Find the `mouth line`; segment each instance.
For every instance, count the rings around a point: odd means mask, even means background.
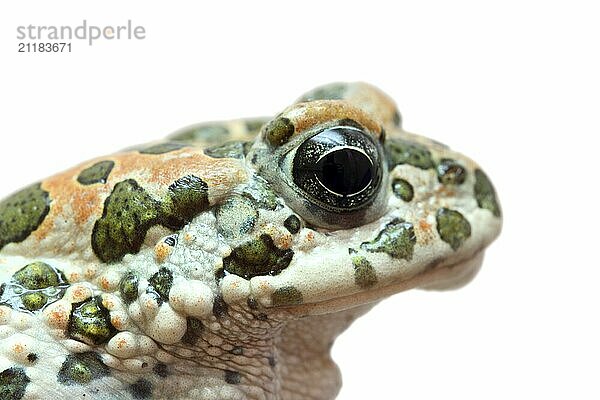
[[[463,279],[465,284],[477,273],[483,257],[484,248],[480,248],[469,256],[447,265],[437,265],[428,268],[409,279],[404,280],[396,279],[380,287],[350,294],[339,297],[312,303],[307,303],[290,307],[276,307],[297,315],[317,315],[333,313],[345,310],[365,304],[377,302],[394,294],[418,287],[425,289],[442,290],[460,286],[455,283]]]

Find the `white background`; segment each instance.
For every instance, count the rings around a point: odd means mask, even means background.
[[[600,399],[599,262],[597,258],[599,221],[597,144],[600,104],[599,15],[590,2],[569,1],[435,2],[385,3],[371,0],[360,4],[347,1],[278,3],[248,2],[165,2],[160,6],[147,1],[58,2],[3,2],[0,19],[0,166],[2,195],[88,158],[161,137],[182,126],[201,121],[275,114],[306,90],[329,81],[364,80],[375,84],[395,98],[403,115],[405,129],[432,137],[478,160],[493,179],[503,205],[505,224],[501,237],[489,248],[482,273],[468,286],[456,292],[406,292],[384,301],[340,338],[333,351],[343,371],[345,384],[339,399],[390,398],[415,399]],[[141,41],[100,41],[92,46],[76,41],[71,54],[17,54],[17,25],[77,25],[85,18],[95,25],[118,25],[130,19],[146,28],[147,38]]]

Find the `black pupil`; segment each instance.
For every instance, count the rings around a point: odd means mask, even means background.
[[[358,193],[367,187],[373,179],[374,168],[368,156],[362,152],[352,148],[341,148],[332,151],[320,158],[316,165],[315,172],[317,178],[323,186],[336,194],[346,196]]]

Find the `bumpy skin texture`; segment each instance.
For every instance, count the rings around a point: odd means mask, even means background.
[[[442,289],[457,287],[469,281],[479,269],[485,248],[501,229],[501,209],[490,179],[476,163],[435,141],[403,131],[395,104],[376,88],[362,83],[336,83],[312,90],[274,118],[201,124],[179,131],[164,140],[92,160],[26,188],[0,202],[0,398],[7,399],[333,399],[341,386],[340,373],[328,354],[334,339],[354,320],[386,296],[415,287]],[[344,197],[318,186],[331,175],[358,184],[338,169],[314,176],[292,163],[301,143],[337,127],[346,143],[313,165],[343,165],[346,156],[376,172],[365,175],[365,190]],[[299,187],[295,175],[305,173],[306,191]],[[342,199],[347,209],[334,207]],[[312,149],[326,148],[324,141]]]

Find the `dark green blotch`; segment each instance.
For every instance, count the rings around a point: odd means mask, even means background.
[[[228,272],[241,276],[248,279],[254,276],[263,275],[275,275],[279,273],[288,266],[293,257],[293,251],[280,249],[275,246],[271,237],[267,234],[263,234],[258,238],[252,239],[235,248],[230,255],[223,260],[224,269]]]
[[[412,259],[416,237],[412,224],[399,218],[396,218],[388,223],[375,239],[369,242],[365,242],[360,245],[361,249],[371,252],[383,252],[389,254],[391,257],[408,260]]]
[[[21,242],[27,238],[32,232],[38,228],[48,213],[50,208],[50,203],[49,194],[41,188],[41,184],[37,183],[20,190],[0,202],[0,250],[7,244],[14,242],[16,243]]]
[[[7,369],[6,369],[0,373],[0,399],[15,400],[21,399],[25,394],[26,388],[30,380],[22,367],[12,367]]]
[[[27,360],[31,363],[33,364],[34,363],[38,360],[38,358],[37,354],[33,353],[29,353],[27,356]]]
[[[32,263],[31,263],[22,268],[13,275],[13,280],[24,288],[32,290],[37,289],[43,289],[52,286],[56,286],[67,281],[62,273],[44,262],[37,261]]]
[[[277,196],[265,180],[258,176],[254,176],[243,190],[242,195],[253,200],[259,208],[274,210],[278,207]]]
[[[181,340],[186,344],[195,345],[198,339],[201,337],[204,330],[204,326],[202,322],[198,319],[191,317],[187,317],[187,326],[186,331],[184,335]]]
[[[0,298],[0,302],[10,305],[11,307],[25,311],[34,312],[41,310],[48,304],[60,299],[63,295],[68,283],[66,278],[62,272],[45,263],[40,261],[36,261],[25,266],[13,274],[12,279],[7,283],[3,283]]]
[[[218,318],[221,318],[227,315],[229,307],[220,294],[215,297],[215,298],[213,302],[213,307],[212,311],[214,315]]]
[[[207,148],[203,151],[206,155],[214,158],[228,158],[243,159],[248,153],[253,142],[243,141],[231,141],[223,144],[218,145]]]
[[[159,222],[159,203],[154,200],[133,178],[117,183],[112,192],[105,201],[103,215],[95,223],[92,234],[92,248],[99,259],[105,262],[112,262],[121,260],[126,253],[137,253],[140,249],[148,229]]]
[[[248,198],[237,195],[233,195],[227,199],[224,203],[218,206],[215,212],[218,232],[227,238],[235,238],[252,231],[258,219],[259,214],[252,201]]]
[[[97,296],[80,303],[73,304],[68,327],[68,332],[71,338],[87,343],[91,343],[97,345],[107,342],[110,338],[116,334],[116,330],[111,323],[109,312],[102,304],[101,296]]]
[[[280,117],[273,120],[268,123],[264,130],[264,134],[267,141],[272,147],[276,147],[280,146],[288,141],[294,133],[295,129],[294,125],[288,118],[284,117]]]
[[[150,292],[155,292],[159,296],[161,300],[166,302],[169,298],[169,294],[173,281],[173,275],[171,271],[167,268],[163,267],[151,277],[150,277],[148,281],[149,285],[147,291]]]
[[[170,139],[180,142],[191,144],[199,141],[209,143],[218,143],[223,142],[224,137],[229,136],[230,132],[224,125],[218,124],[206,124],[202,125],[197,125],[181,131],[170,136]]]
[[[298,233],[301,228],[301,222],[299,218],[295,215],[290,215],[290,216],[286,218],[284,222],[284,226],[290,233],[294,234]]]
[[[491,182],[485,173],[478,168],[475,172],[475,177],[474,194],[479,207],[485,209],[490,210],[496,218],[501,216],[501,210],[497,200],[495,190]]]
[[[45,294],[40,291],[30,292],[26,293],[21,296],[21,301],[24,307],[29,311],[35,311],[39,310],[47,304],[48,298]]]
[[[467,219],[458,211],[445,208],[440,208],[436,214],[437,230],[442,240],[450,245],[453,250],[457,250],[471,234],[471,226]]]
[[[145,379],[139,379],[128,387],[128,390],[134,399],[147,399],[151,398],[152,392],[152,383]]]
[[[343,99],[345,94],[347,90],[347,84],[343,83],[332,83],[317,88],[307,93],[301,97],[298,101],[299,102],[311,101],[316,100],[338,100]]]
[[[86,352],[82,353],[78,353],[67,356],[60,369],[57,378],[59,383],[66,385],[84,385],[96,379],[109,375],[109,368],[103,363],[99,354],[92,352]]]
[[[234,346],[231,351],[232,354],[237,355],[243,355],[244,351],[242,347],[240,346]]]
[[[139,278],[136,273],[132,271],[127,271],[124,275],[121,280],[119,285],[119,289],[121,296],[122,300],[127,304],[129,304],[138,298],[138,292]]]
[[[165,220],[163,223],[170,228],[179,229],[186,223],[191,221],[197,214],[207,209],[209,205],[208,196],[208,185],[200,178],[194,175],[187,175],[177,180],[169,186],[169,200],[164,203],[163,208],[165,215]]]
[[[163,363],[159,362],[155,364],[153,368],[153,372],[158,376],[162,378],[169,376],[169,369],[167,365]]]
[[[413,199],[414,195],[414,190],[412,185],[407,181],[403,179],[400,178],[393,180],[392,185],[393,193],[398,197],[404,201],[409,203]]]
[[[440,183],[445,184],[459,185],[464,183],[467,173],[466,169],[460,164],[454,160],[450,159],[442,159],[438,165],[437,168],[438,179]]]
[[[114,166],[114,162],[110,160],[105,160],[96,163],[93,165],[85,169],[78,175],[77,180],[80,184],[85,185],[89,185],[97,183],[106,183],[108,177]]]
[[[241,381],[241,377],[240,373],[236,371],[226,370],[225,373],[225,379],[226,383],[233,384],[239,384]]]
[[[268,318],[267,314],[263,313],[259,313],[255,315],[255,317],[257,320],[264,321],[268,320]]]
[[[418,143],[400,139],[391,139],[387,141],[386,145],[388,164],[391,171],[396,165],[403,164],[408,164],[423,169],[427,169],[434,168],[435,165],[430,152],[426,147]]]
[[[152,145],[138,151],[142,154],[154,154],[152,155],[162,154],[177,150],[186,147],[186,144],[175,142],[165,142]]]
[[[393,118],[393,122],[396,127],[400,127],[402,123],[402,118],[400,113],[397,109],[394,113]]]
[[[356,285],[363,289],[369,288],[376,284],[378,280],[376,274],[375,270],[365,256],[357,254],[356,250],[349,249],[350,256],[353,264],[354,270],[354,276]]]
[[[274,306],[284,306],[297,305],[303,303],[303,297],[301,292],[296,288],[292,286],[284,286],[286,287],[279,288],[274,291],[271,296],[272,304]]]

